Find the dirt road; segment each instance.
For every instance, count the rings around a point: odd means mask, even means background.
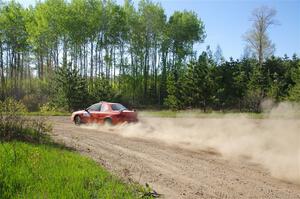
[[[120,176],[125,179],[133,180],[142,184],[148,183],[151,187],[166,198],[244,198],[300,198],[300,185],[286,182],[277,178],[272,177],[269,171],[259,164],[253,163],[245,157],[240,157],[226,158],[222,155],[213,149],[209,150],[203,150],[186,147],[181,147],[177,144],[171,144],[159,139],[152,139],[148,135],[144,139],[139,136],[124,136],[121,132],[123,128],[109,128],[79,127],[74,125],[69,121],[69,117],[52,117],[50,118],[54,125],[53,137],[57,140],[61,141],[69,146],[74,147],[82,153],[91,157],[115,174]],[[154,118],[143,118],[144,122],[149,123]],[[151,131],[151,129],[143,129],[146,131]],[[158,119],[162,121],[167,119]],[[188,124],[185,128],[189,128]],[[159,129],[164,127],[156,127]]]

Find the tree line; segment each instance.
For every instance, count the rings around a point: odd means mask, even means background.
[[[266,98],[271,98],[277,101],[288,100],[300,101],[299,92],[299,58],[295,55],[291,57],[263,56],[266,48],[259,49],[260,55],[258,60],[255,56],[245,56],[241,59],[225,61],[220,48],[213,52],[208,48],[198,56],[194,46],[198,43],[202,43],[206,36],[204,23],[193,11],[176,11],[168,18],[161,5],[147,0],[141,0],[136,6],[129,0],[125,0],[123,5],[119,5],[113,1],[106,0],[46,0],[28,8],[23,7],[14,1],[0,2],[0,78],[1,82],[0,100],[10,97],[20,100],[31,110],[52,109],[56,108],[70,110],[83,108],[89,104],[100,100],[119,101],[128,105],[138,107],[167,108],[176,109],[195,108],[220,110],[233,109],[244,111],[259,111],[259,103]],[[252,38],[250,33],[247,38]]]

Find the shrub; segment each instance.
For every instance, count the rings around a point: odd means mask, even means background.
[[[55,112],[64,112],[66,111],[62,108],[59,108],[55,105],[52,103],[49,102],[44,104],[40,107],[40,112],[44,113]]]
[[[0,113],[3,113],[7,115],[14,115],[22,113],[24,113],[28,112],[26,106],[22,103],[11,98],[7,98],[6,100],[2,101],[0,101]]]
[[[22,99],[21,101],[23,105],[24,104],[26,106],[29,111],[38,111],[39,105],[39,103],[40,99],[38,98],[39,97],[33,94],[28,94],[30,95],[25,95]]]
[[[24,115],[27,111],[26,107],[20,102],[10,98],[0,102],[0,141],[5,141],[18,140],[31,142],[38,143],[44,142],[49,140],[47,133],[51,131],[51,126],[44,121],[43,119],[39,118],[30,118]]]

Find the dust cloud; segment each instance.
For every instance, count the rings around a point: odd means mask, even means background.
[[[263,119],[258,119],[250,118],[249,115],[237,114],[229,114],[216,117],[208,115],[205,117],[197,118],[193,117],[161,118],[142,117],[140,123],[118,126],[108,132],[120,134],[125,137],[132,137],[146,139],[158,140],[168,144],[193,150],[213,150],[221,154],[226,158],[233,158],[246,157],[249,161],[260,164],[270,171],[271,175],[282,180],[298,184],[300,184],[300,121],[299,117],[300,107],[294,104],[284,103],[275,106],[269,103],[264,103],[267,104],[266,113]]]

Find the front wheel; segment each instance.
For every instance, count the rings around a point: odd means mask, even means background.
[[[75,125],[80,125],[81,124],[81,120],[80,116],[76,115],[78,116],[75,116],[74,121]]]

